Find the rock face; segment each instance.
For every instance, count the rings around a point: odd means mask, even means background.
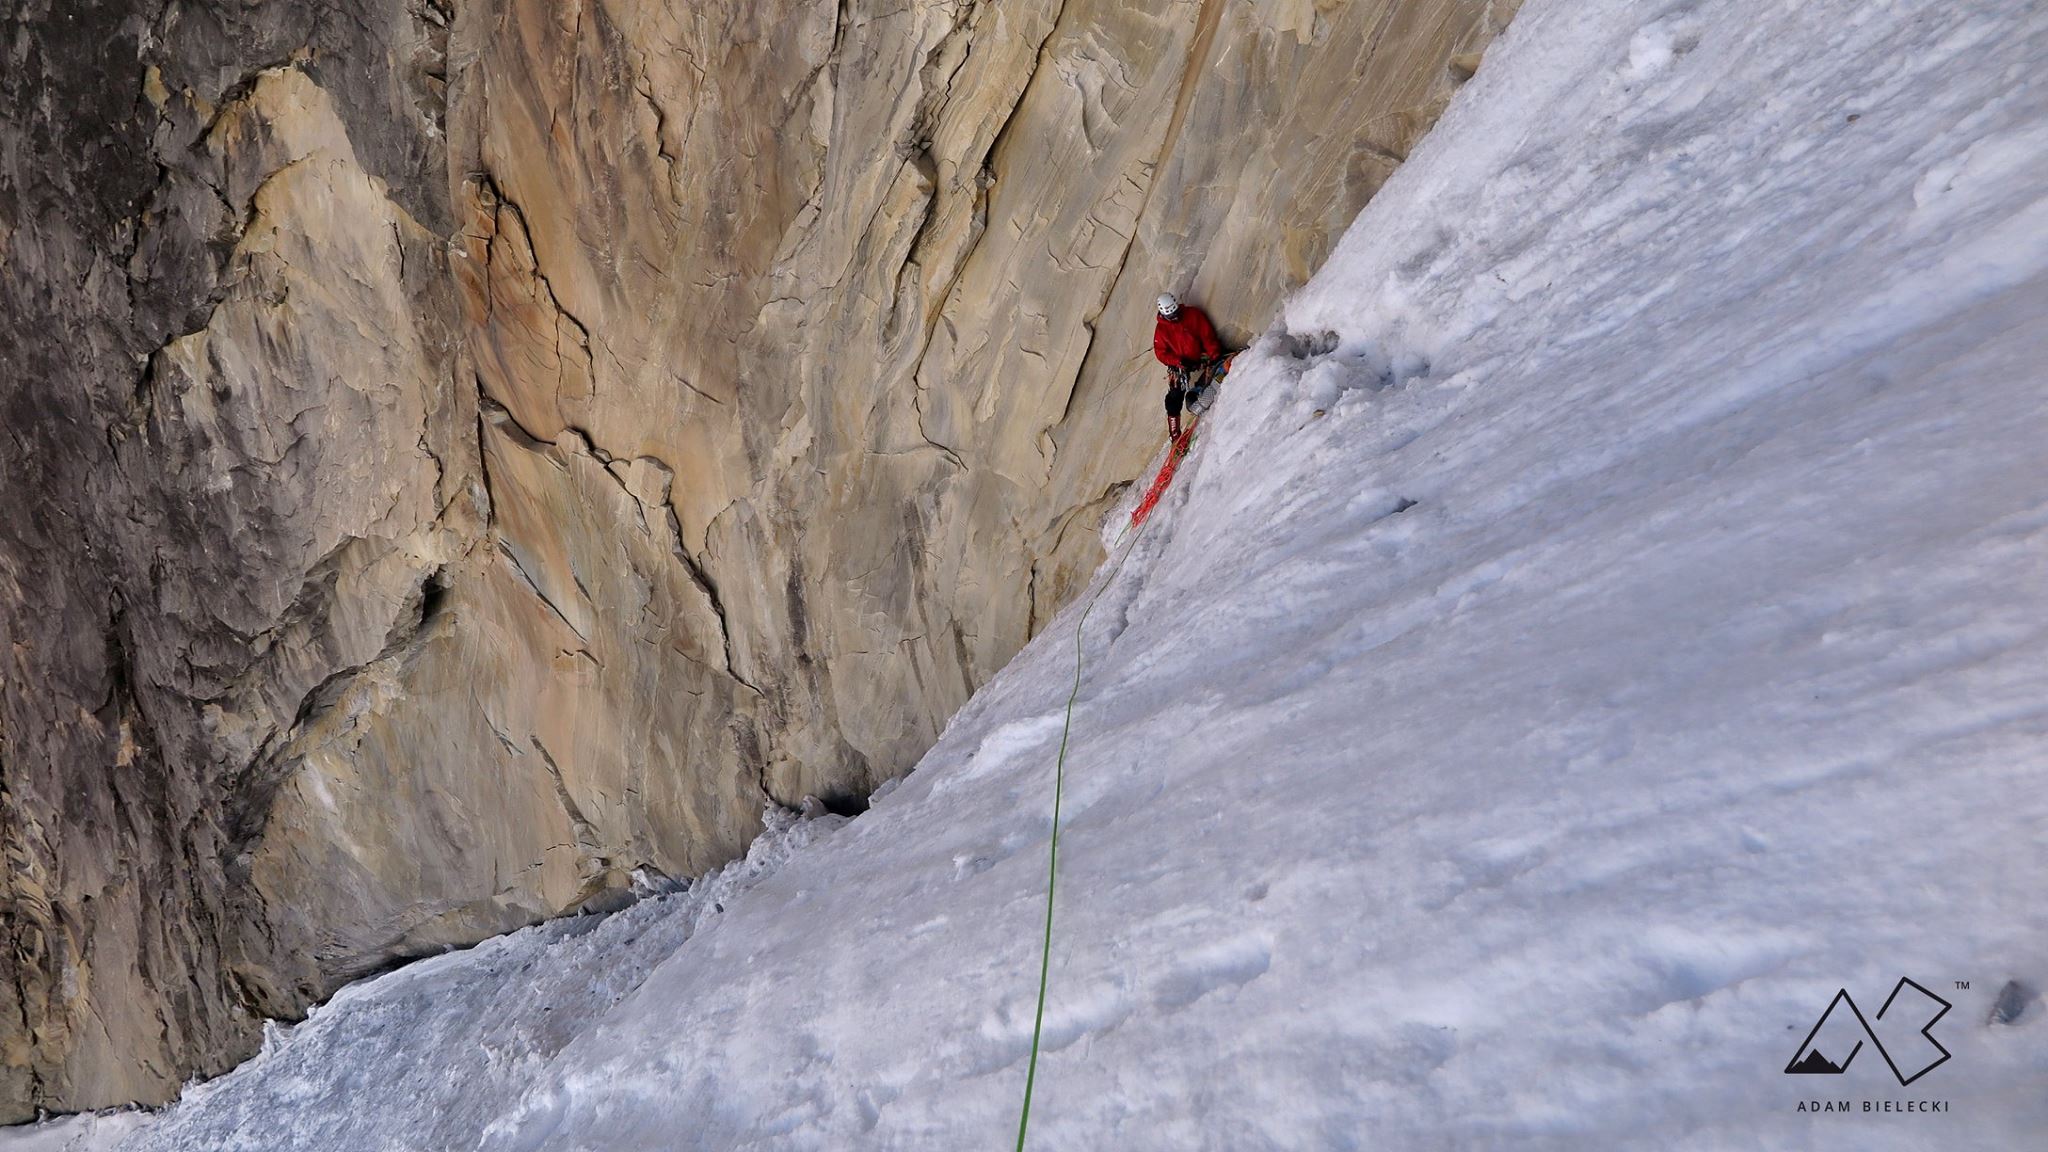
[[[8,858],[0,987],[0,1119],[166,1096],[250,1052],[263,1016],[294,1016],[347,980],[406,958],[619,897],[639,878],[690,875],[732,857],[758,829],[762,807],[813,795],[846,807],[914,763],[956,708],[1074,592],[1099,557],[1095,524],[1156,448],[1160,384],[1148,343],[1153,295],[1179,289],[1242,340],[1310,270],[1437,113],[1514,5],[1456,0],[1197,0],[1142,6],[1084,0],[701,0],[320,0],[316,3],[29,0],[0,20],[0,395],[9,442],[0,465],[0,834]]]

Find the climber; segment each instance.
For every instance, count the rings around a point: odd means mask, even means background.
[[[1209,319],[1201,309],[1183,306],[1175,294],[1168,292],[1158,296],[1154,344],[1155,355],[1169,370],[1169,385],[1165,400],[1169,437],[1177,440],[1181,433],[1181,414],[1211,381],[1224,360],[1224,350]]]

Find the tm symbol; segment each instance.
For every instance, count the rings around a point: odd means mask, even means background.
[[[1968,990],[1970,987],[1970,982],[1965,980],[1954,981],[1955,990]]]

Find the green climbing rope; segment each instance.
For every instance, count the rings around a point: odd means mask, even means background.
[[[1065,708],[1065,717],[1056,762],[1053,816],[1048,857],[1048,884],[1039,987],[1027,1076],[1016,1144],[1016,1152],[1024,1150],[1041,1041],[1048,986],[1064,767],[1072,726],[1073,713],[1083,678],[1083,633],[1087,619],[1097,601],[1113,581],[1143,530],[1144,520],[1134,525],[1128,521],[1111,545],[1115,560],[1084,606],[1075,629],[1075,678]],[[1185,454],[1184,441],[1168,449],[1171,454]],[[1121,550],[1126,536],[1130,537],[1132,548]]]

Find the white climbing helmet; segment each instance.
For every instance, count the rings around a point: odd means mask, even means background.
[[[1175,294],[1168,292],[1160,295],[1157,299],[1157,310],[1159,315],[1163,317],[1171,317],[1180,311],[1180,302]]]

